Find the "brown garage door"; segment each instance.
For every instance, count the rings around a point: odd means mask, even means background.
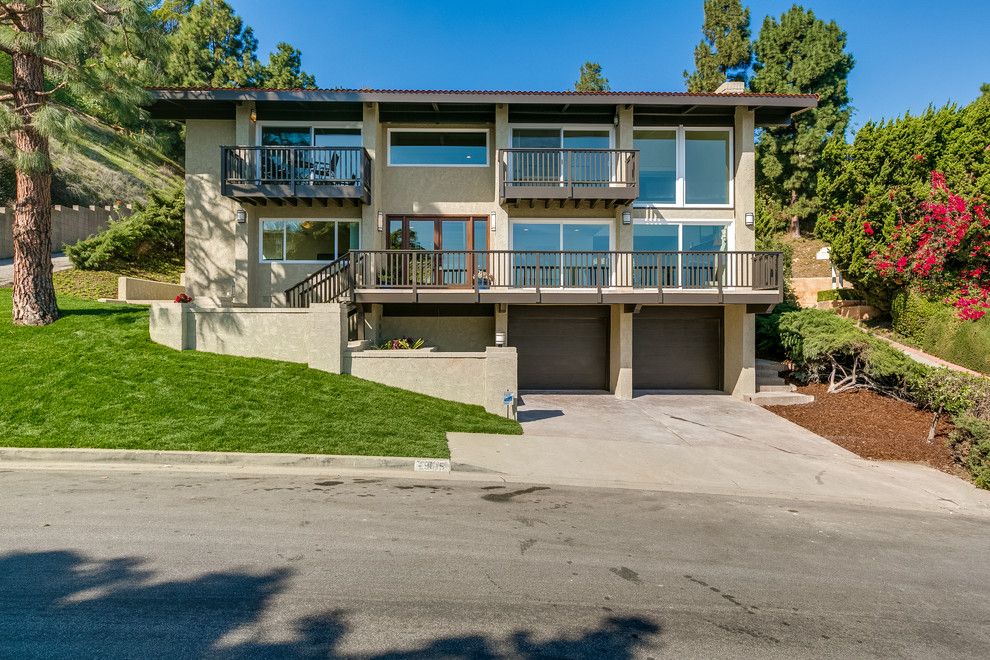
[[[518,358],[518,381],[520,389],[607,389],[609,308],[600,306],[510,306],[508,313],[508,344],[517,348]]]
[[[633,318],[633,388],[638,389],[720,389],[722,377],[722,328],[723,310],[719,307],[644,307]]]

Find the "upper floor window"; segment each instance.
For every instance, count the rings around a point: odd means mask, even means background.
[[[455,167],[488,166],[488,131],[483,129],[388,129],[388,164],[394,166],[450,166]]]
[[[679,128],[634,129],[634,147],[640,150],[640,179],[641,191],[637,203],[643,205],[679,206],[732,206],[732,130],[727,128]]]
[[[260,145],[265,146],[305,146],[328,147],[362,147],[361,128],[324,127],[301,125],[262,125],[260,129]]]

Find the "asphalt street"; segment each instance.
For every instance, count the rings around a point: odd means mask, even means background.
[[[454,658],[983,657],[990,644],[990,526],[986,517],[773,499],[513,484],[297,475],[253,476],[161,470],[54,470],[0,465],[0,656],[14,658],[152,658],[156,657],[285,658]]]

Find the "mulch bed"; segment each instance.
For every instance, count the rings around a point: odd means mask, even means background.
[[[941,420],[938,426],[936,438],[931,442],[927,441],[932,415],[910,404],[864,390],[829,395],[825,384],[813,384],[799,387],[797,391],[815,396],[815,403],[792,406],[768,406],[767,409],[823,437],[864,458],[886,460],[895,460],[922,463],[956,476],[968,478],[966,471],[956,463],[947,444],[948,435],[954,429],[949,421]]]

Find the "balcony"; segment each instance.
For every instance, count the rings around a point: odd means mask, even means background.
[[[241,202],[262,205],[270,203],[279,205],[304,203],[311,206],[317,203],[328,206],[333,202],[339,206],[369,204],[371,168],[369,155],[365,149],[358,147],[257,146],[253,147],[225,146],[221,148],[221,194]]]
[[[545,148],[514,148],[498,150],[501,175],[500,199],[503,204],[528,202],[531,208],[537,202],[542,202],[546,208],[555,201],[559,207],[572,206],[576,208],[583,203],[590,207],[600,204],[607,207],[632,203],[639,195],[639,151],[631,149],[567,149]]]
[[[594,304],[626,303],[633,304],[742,304],[769,306],[783,301],[782,254],[775,252],[589,252],[394,250],[373,251],[353,251],[287,291],[289,304],[304,307],[313,302],[351,301],[361,303],[427,302],[432,303],[500,303],[523,304],[546,303]]]

